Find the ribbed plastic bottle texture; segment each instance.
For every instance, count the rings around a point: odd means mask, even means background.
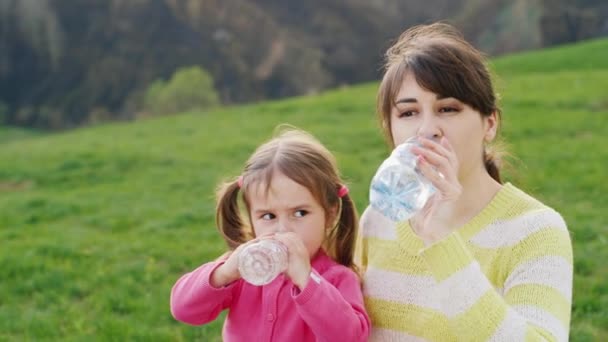
[[[372,180],[370,188],[370,205],[386,217],[395,222],[405,221],[410,218],[417,212],[422,209],[435,190],[434,186],[425,178],[416,166],[416,157],[411,151],[411,147],[420,144],[415,138],[411,138],[402,144],[396,147],[388,158],[381,164]]]
[[[239,254],[238,268],[242,278],[249,283],[253,285],[260,286],[265,285],[271,282],[281,273],[287,269],[288,256],[287,249],[283,244],[275,240],[269,239],[264,239],[245,247]]]

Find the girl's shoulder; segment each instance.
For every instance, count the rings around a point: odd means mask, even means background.
[[[328,281],[332,278],[350,277],[351,276],[358,277],[356,272],[350,268],[343,265],[337,262],[327,255],[324,251],[320,251],[318,256],[313,260],[312,265],[313,269],[320,275],[327,279]]]

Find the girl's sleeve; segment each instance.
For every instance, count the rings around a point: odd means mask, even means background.
[[[306,286],[301,293],[295,286],[292,290],[292,295],[296,303],[296,307],[299,314],[312,330],[319,341],[367,341],[369,336],[371,324],[364,307],[361,285],[358,276],[350,269],[340,266],[334,266],[321,277],[314,269]]]
[[[170,300],[171,312],[175,319],[192,325],[201,325],[213,321],[219,314],[223,310],[231,305],[233,297],[237,287],[238,281],[221,288],[215,288],[210,283],[210,277],[213,271],[218,267],[223,264],[223,261],[206,263],[193,271],[182,276],[175,284],[172,289]]]
[[[422,251],[421,255],[428,265],[438,283],[442,311],[448,316],[449,324],[460,341],[524,341],[567,341],[569,336],[573,273],[571,240],[565,224],[559,214],[551,212],[552,219],[530,225],[517,227],[517,233],[513,234],[504,231],[508,227],[500,226],[492,227],[473,238],[471,242],[484,253],[497,253],[496,264],[492,265],[492,272],[503,273],[504,281],[501,288],[495,288],[484,274],[458,232]],[[496,239],[501,235],[507,239]]]

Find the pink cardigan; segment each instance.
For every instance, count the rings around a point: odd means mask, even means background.
[[[194,325],[199,325],[214,321],[222,310],[229,309],[223,328],[223,341],[367,341],[370,330],[370,320],[364,308],[359,278],[352,270],[336,263],[321,250],[312,262],[313,271],[306,287],[301,291],[289,280],[282,275],[269,284],[260,287],[254,286],[240,280],[221,288],[214,288],[209,283],[211,272],[223,263],[220,261],[210,262],[183,276],[176,282],[171,293],[171,312],[177,320]]]

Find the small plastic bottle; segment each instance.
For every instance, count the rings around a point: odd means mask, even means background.
[[[281,273],[287,269],[288,261],[288,257],[287,248],[281,243],[275,240],[269,239],[264,239],[247,246],[239,253],[238,269],[243,279],[252,285],[261,286],[271,282]]]
[[[405,221],[410,218],[423,207],[435,191],[434,187],[422,174],[416,165],[416,156],[411,151],[411,147],[420,144],[414,136],[395,148],[389,157],[381,164],[372,180],[370,188],[370,205],[386,217],[395,222]]]

